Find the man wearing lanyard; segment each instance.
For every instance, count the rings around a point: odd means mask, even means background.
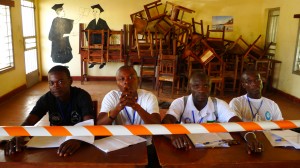
[[[247,70],[242,74],[241,78],[242,86],[247,92],[247,94],[234,98],[230,101],[229,105],[238,115],[243,121],[266,121],[283,120],[283,118],[280,110],[277,104],[273,101],[269,99],[262,96],[262,90],[263,86],[262,81],[258,72],[254,70]]]
[[[82,89],[75,87],[71,87],[72,81],[69,70],[64,66],[57,65],[51,68],[48,73],[49,90],[47,93],[40,97],[36,104],[26,119],[22,124],[22,126],[32,126],[42,119],[44,115],[49,114],[49,121],[51,126],[69,126],[74,125],[85,120],[93,119],[95,115],[93,111],[93,105],[91,97],[88,92]],[[73,154],[80,147],[81,141],[75,139],[71,139],[61,144],[57,152],[58,156],[68,156]],[[12,155],[18,152],[22,151],[24,143],[24,137],[15,137],[7,143],[5,147],[5,155]]]
[[[113,90],[106,94],[102,101],[100,112],[97,119],[97,125],[110,125],[112,124],[117,125],[128,125],[151,124],[159,124],[161,121],[159,110],[158,102],[156,96],[150,92],[142,89],[138,89],[138,85],[139,81],[136,71],[130,66],[123,66],[118,69],[116,76],[116,80],[119,90]],[[153,155],[155,154],[155,150],[151,142],[151,136],[147,136],[148,153],[148,157],[149,165],[153,164]]]
[[[187,100],[183,97],[174,100],[169,108],[166,115],[163,120],[163,123],[181,123],[185,124],[190,123],[201,123],[224,122],[241,122],[241,119],[237,116],[236,116],[235,112],[231,110],[226,102],[217,98],[213,98],[209,96],[210,90],[209,78],[204,71],[199,71],[194,73],[193,73],[189,81],[189,86],[192,93],[187,97]],[[247,142],[248,146],[247,151],[249,154],[253,152],[262,152],[263,148],[262,144],[256,140],[256,137],[254,133],[248,134],[251,132],[242,132],[241,134]],[[174,147],[179,148],[189,149],[194,146],[186,135],[173,135],[169,137]]]

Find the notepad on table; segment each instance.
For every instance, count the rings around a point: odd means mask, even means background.
[[[229,147],[228,143],[224,140],[233,140],[232,136],[228,133],[201,133],[199,134],[188,134],[188,136],[196,148],[214,147]]]

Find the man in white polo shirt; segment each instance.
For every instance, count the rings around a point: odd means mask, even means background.
[[[262,90],[263,86],[262,81],[260,75],[257,71],[253,70],[247,70],[241,75],[242,86],[247,92],[247,94],[232,99],[229,104],[230,108],[232,108],[243,121],[266,121],[283,120],[283,118],[280,110],[277,104],[273,101],[267,98],[262,96]]]
[[[190,123],[201,123],[224,122],[241,122],[241,119],[237,116],[235,112],[230,109],[228,104],[224,101],[219,99],[210,97],[209,95],[210,91],[209,78],[205,72],[199,71],[192,74],[189,84],[192,94],[186,97],[182,97],[174,100],[171,105],[166,115],[163,120],[163,123],[181,123],[185,124]],[[251,134],[244,132],[240,134],[244,137],[248,144],[248,153],[257,152],[262,152],[263,148],[262,144],[256,140],[255,134],[251,132]],[[179,148],[183,148],[188,149],[192,148],[192,144],[186,135],[173,135],[169,137],[174,147]]]

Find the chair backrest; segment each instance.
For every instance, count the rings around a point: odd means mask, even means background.
[[[223,69],[224,67],[222,62],[211,62],[208,64],[207,73],[209,77],[222,77],[223,75],[224,69]]]
[[[146,13],[148,20],[148,22],[151,21],[159,19],[165,16],[165,13],[161,13],[158,7],[162,5],[161,0],[156,0],[156,1],[149,3],[145,5],[144,4],[144,9]]]
[[[173,78],[175,78],[177,73],[177,63],[176,46],[176,41],[177,40],[173,39],[173,53],[171,54],[164,54],[162,50],[162,40],[160,40],[160,49],[158,63],[158,77],[163,75],[164,76],[173,76]]]
[[[124,35],[124,31],[122,30],[117,31],[115,30],[108,30],[107,47],[107,52],[106,56],[107,56],[106,60],[108,61],[117,60],[121,61],[124,60],[123,56],[124,41],[123,39]]]
[[[206,38],[210,40],[223,41],[224,41],[225,35],[225,26],[223,26],[223,28],[219,30],[215,30],[209,29],[209,25],[207,25],[207,29]],[[210,35],[213,33],[214,33],[214,35]],[[219,35],[216,35],[217,34]]]
[[[247,43],[242,37],[242,35],[240,35],[234,42],[229,45],[231,46],[228,46],[227,50],[228,54],[239,55],[244,55],[246,51],[250,45],[250,44]]]
[[[192,20],[192,33],[194,34],[201,35],[199,36],[204,37],[204,36],[203,21],[201,20],[198,22],[197,23],[193,17]],[[200,31],[197,31],[196,26],[198,27],[199,26],[200,27]]]
[[[215,57],[221,62],[223,62],[222,58],[218,55],[212,47],[210,47],[210,46],[207,42],[206,40],[202,39],[201,42],[204,46],[204,53],[203,51],[202,55],[200,55],[198,59],[204,66],[208,63]]]
[[[106,46],[105,45],[107,42],[107,36],[108,30],[87,30],[88,36],[87,35],[88,45],[88,62],[91,63],[101,63],[106,62],[104,56],[104,50]]]
[[[139,60],[142,56],[146,55],[147,56],[152,56],[153,58],[154,54],[153,41],[152,36],[149,30],[147,31],[143,34],[138,33],[137,29],[136,28],[134,33],[136,45],[138,56]]]
[[[271,61],[267,59],[263,60],[257,60],[255,63],[255,68],[260,74],[261,78],[263,82],[267,82],[268,79],[271,72]]]

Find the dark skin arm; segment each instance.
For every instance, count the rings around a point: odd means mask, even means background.
[[[67,156],[72,155],[75,151],[79,149],[81,142],[81,141],[73,139],[71,139],[61,144],[58,150],[57,154],[60,156]],[[5,149],[5,155],[12,155],[16,153],[17,152],[21,152],[24,148],[25,143],[24,142],[24,138],[26,137],[14,137],[13,139],[8,142],[5,146],[4,151]],[[33,114],[29,114],[29,115],[26,119],[22,124],[22,126],[32,126],[36,124],[40,119],[39,117]],[[83,117],[83,120],[86,120],[93,119],[93,117],[89,115],[87,115]]]
[[[168,135],[167,137],[170,139],[173,146],[178,149],[186,149],[184,150],[192,149],[193,147],[193,145],[189,138],[184,134],[180,134],[178,135]],[[164,124],[174,124],[178,123],[177,119],[173,116],[169,114],[167,114],[164,118],[162,122]]]
[[[63,157],[69,156],[73,154],[80,148],[81,144],[82,141],[74,139],[69,139],[71,140],[66,141],[60,145],[60,147],[58,149],[57,154],[60,156],[65,156]],[[89,115],[87,115],[83,117],[83,121],[91,119],[93,119],[93,116]]]
[[[255,134],[253,133],[248,133],[247,136],[246,133],[248,132],[240,132],[240,133],[243,138],[245,137],[247,142],[247,153],[250,154],[255,153],[259,153],[263,152],[264,148],[262,143],[257,140]],[[228,121],[231,122],[243,122],[239,117],[235,116],[233,117]],[[245,136],[246,134],[246,137]]]
[[[7,142],[4,148],[5,154],[6,155],[12,155],[16,153],[16,152],[20,152],[23,151],[25,143],[24,140],[25,137],[15,137],[13,138]],[[32,126],[36,124],[41,118],[33,114],[29,114],[29,115],[21,125],[22,126]]]
[[[150,114],[141,107],[136,101],[137,101],[137,97],[135,93],[128,90],[125,90],[122,94],[120,98],[120,100],[116,107],[109,112],[110,118],[109,117],[107,112],[100,112],[97,119],[97,125],[111,125],[113,121],[113,119],[115,119],[121,110],[123,110],[125,106],[132,107],[132,109],[136,111],[144,122],[146,123],[144,124],[160,124],[161,119],[159,114],[158,113],[154,113]]]

